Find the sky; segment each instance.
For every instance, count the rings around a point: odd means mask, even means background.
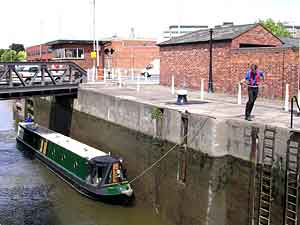
[[[169,25],[177,24],[186,25],[207,25],[211,27],[215,25],[221,24],[225,21],[237,24],[245,24],[252,23],[261,19],[271,18],[277,21],[281,21],[288,22],[295,25],[300,25],[300,0],[211,0],[207,1],[197,0],[107,0],[104,1],[96,0],[96,35],[97,39],[107,38],[115,35],[122,37],[129,37],[131,28],[134,28],[136,37],[151,38],[159,38]],[[1,35],[0,36],[0,48],[7,48],[12,43],[20,43],[25,45],[25,47],[50,41],[60,39],[92,39],[92,0],[0,0],[1,17],[0,22]]]

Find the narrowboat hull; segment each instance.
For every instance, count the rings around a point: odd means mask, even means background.
[[[100,189],[87,184],[77,177],[68,172],[62,167],[58,165],[50,159],[45,156],[46,155],[41,154],[39,150],[34,148],[19,137],[16,137],[17,142],[25,146],[28,150],[34,154],[34,156],[44,163],[53,173],[59,177],[73,188],[78,192],[83,195],[94,200],[98,200],[104,202],[114,204],[124,204],[128,205],[133,203],[134,195],[132,194],[115,194],[109,195],[104,192],[100,187]],[[132,191],[131,187],[129,191]]]

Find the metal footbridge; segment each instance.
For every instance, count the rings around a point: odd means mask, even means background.
[[[10,99],[34,96],[48,96],[71,95],[77,95],[79,84],[86,80],[86,71],[76,64],[72,62],[60,61],[51,62],[10,62],[0,63],[0,100]]]

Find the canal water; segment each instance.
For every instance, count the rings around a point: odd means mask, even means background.
[[[153,211],[141,204],[137,204],[131,207],[118,206],[106,204],[88,199],[79,194],[53,174],[39,161],[28,155],[24,149],[17,148],[15,138],[16,136],[15,123],[13,115],[13,102],[9,101],[0,101],[0,224],[3,225],[98,225],[168,225]]]

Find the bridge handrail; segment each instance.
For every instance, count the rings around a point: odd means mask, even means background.
[[[22,61],[20,62],[0,62],[0,66],[3,65],[36,65],[46,65],[44,64],[53,65],[60,64],[71,65],[82,73],[86,76],[88,72],[75,63],[71,61],[49,61],[45,62],[41,61]]]
[[[299,104],[297,96],[293,96],[291,99],[291,115],[290,126],[291,130],[293,127],[293,123],[294,109],[294,102],[295,102],[298,109],[299,111],[300,109]]]
[[[47,62],[41,61],[32,61],[28,62],[22,61],[24,62],[0,62],[0,68],[3,66],[2,70],[0,69],[0,79],[2,88],[8,86],[10,87],[21,84],[23,87],[27,86],[36,85],[37,83],[41,83],[41,85],[45,85],[47,82],[44,78],[49,77],[53,85],[61,84],[66,81],[72,83],[74,82],[78,84],[87,80],[87,71],[85,70],[75,63],[71,61],[51,61]],[[18,70],[17,66],[35,66],[39,68],[35,71],[31,71],[28,69],[23,69],[20,71]],[[64,72],[60,75],[54,74],[53,71],[59,71]],[[60,65],[58,70],[55,66],[53,69],[52,65]],[[69,81],[64,79],[69,75]],[[25,74],[22,72],[29,72],[29,74]]]

